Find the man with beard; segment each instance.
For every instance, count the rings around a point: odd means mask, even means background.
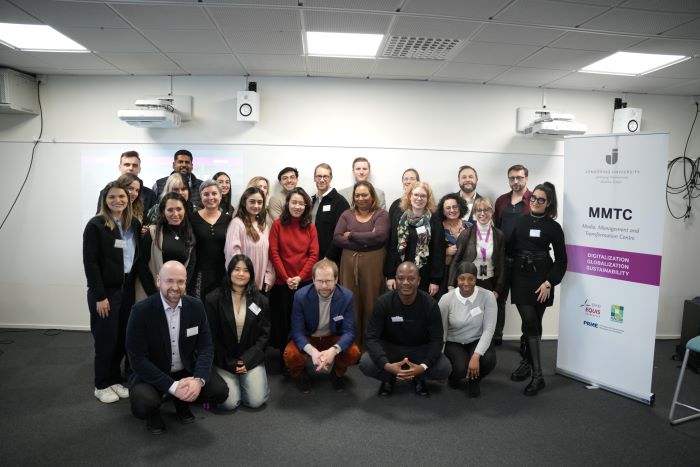
[[[510,238],[517,220],[521,215],[530,214],[530,201],[531,192],[527,189],[528,175],[528,169],[522,165],[518,164],[508,168],[507,176],[511,191],[499,196],[495,203],[493,221],[496,227],[503,232],[506,245]],[[496,327],[493,338],[494,345],[501,345],[505,318],[505,311],[506,301],[509,294],[512,258],[506,256],[505,261],[503,289],[497,300],[498,308],[498,315]],[[523,352],[524,344],[521,336],[521,353]]]
[[[482,197],[476,192],[478,177],[476,170],[472,167],[468,165],[464,165],[459,168],[458,177],[458,182],[460,189],[456,194],[463,198],[467,205],[468,209],[463,219],[467,221],[470,225],[474,225],[473,212],[473,206],[475,201]]]
[[[197,179],[192,172],[193,168],[193,156],[191,152],[185,149],[181,149],[175,152],[172,166],[173,170],[171,173],[179,172],[188,181],[189,189],[189,201],[195,206],[202,208],[199,190],[202,180]],[[165,185],[168,178],[167,176],[157,180],[153,188],[159,200],[162,195]]]
[[[299,174],[297,169],[292,167],[284,167],[278,174],[278,181],[282,187],[282,191],[269,197],[268,210],[269,214],[273,221],[278,219],[281,215],[284,209],[287,194],[297,187]]]

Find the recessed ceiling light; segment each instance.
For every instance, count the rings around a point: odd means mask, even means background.
[[[12,48],[24,51],[55,52],[89,52],[86,48],[47,25],[32,25],[22,24],[0,23],[0,42]]]
[[[681,62],[690,58],[690,57],[679,55],[668,55],[637,53],[622,52],[618,52],[583,68],[578,71],[590,73],[608,74],[632,76],[637,76],[646,74]]]
[[[307,32],[307,54],[315,56],[333,56],[342,57],[375,58],[380,45],[384,36],[380,34],[331,33],[325,32]]]

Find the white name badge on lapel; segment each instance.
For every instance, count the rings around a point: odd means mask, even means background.
[[[189,337],[193,336],[198,335],[198,326],[193,327],[189,328],[186,331],[186,336]]]
[[[117,248],[123,249],[126,248],[127,245],[126,240],[122,239],[115,239],[114,247]]]
[[[392,322],[398,323],[399,322],[404,322],[404,320],[402,316],[392,316],[391,318]]]
[[[252,304],[248,307],[252,313],[253,312],[256,316],[260,313],[261,309],[257,304],[254,303],[250,303]]]
[[[331,205],[324,205],[322,209],[323,212],[330,212],[331,210]]]
[[[338,322],[344,319],[345,318],[341,315],[340,315],[333,317],[333,321],[336,322]]]
[[[484,312],[479,308],[481,307],[477,307],[473,309],[470,312],[471,317],[475,317]]]
[[[416,228],[416,233],[420,235],[421,234],[425,234],[427,231],[425,226],[420,226]]]
[[[540,229],[530,229],[530,237],[540,237]]]

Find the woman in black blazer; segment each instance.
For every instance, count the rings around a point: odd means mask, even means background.
[[[229,411],[235,410],[241,403],[248,407],[254,408],[261,407],[269,398],[269,388],[264,363],[265,351],[270,335],[269,301],[257,289],[253,264],[247,256],[239,254],[231,259],[222,286],[206,296],[205,304],[215,349],[214,368],[226,383],[229,389],[228,399],[217,408]]]
[[[99,213],[88,222],[83,232],[83,263],[88,286],[87,299],[90,312],[90,326],[94,338],[95,356],[94,362],[95,380],[94,396],[104,403],[116,402],[121,398],[128,398],[128,390],[122,385],[121,362],[125,355],[125,338],[126,326],[131,308],[134,302],[134,281],[137,269],[138,248],[141,225],[133,215],[127,187],[114,181],[106,185],[101,201]]]

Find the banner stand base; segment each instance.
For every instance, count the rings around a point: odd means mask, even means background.
[[[628,392],[605,384],[564,369],[558,367],[554,368],[556,373],[587,384],[594,385],[609,392],[610,392],[620,395],[649,406],[653,406],[655,399],[655,393],[651,393],[637,394]]]

